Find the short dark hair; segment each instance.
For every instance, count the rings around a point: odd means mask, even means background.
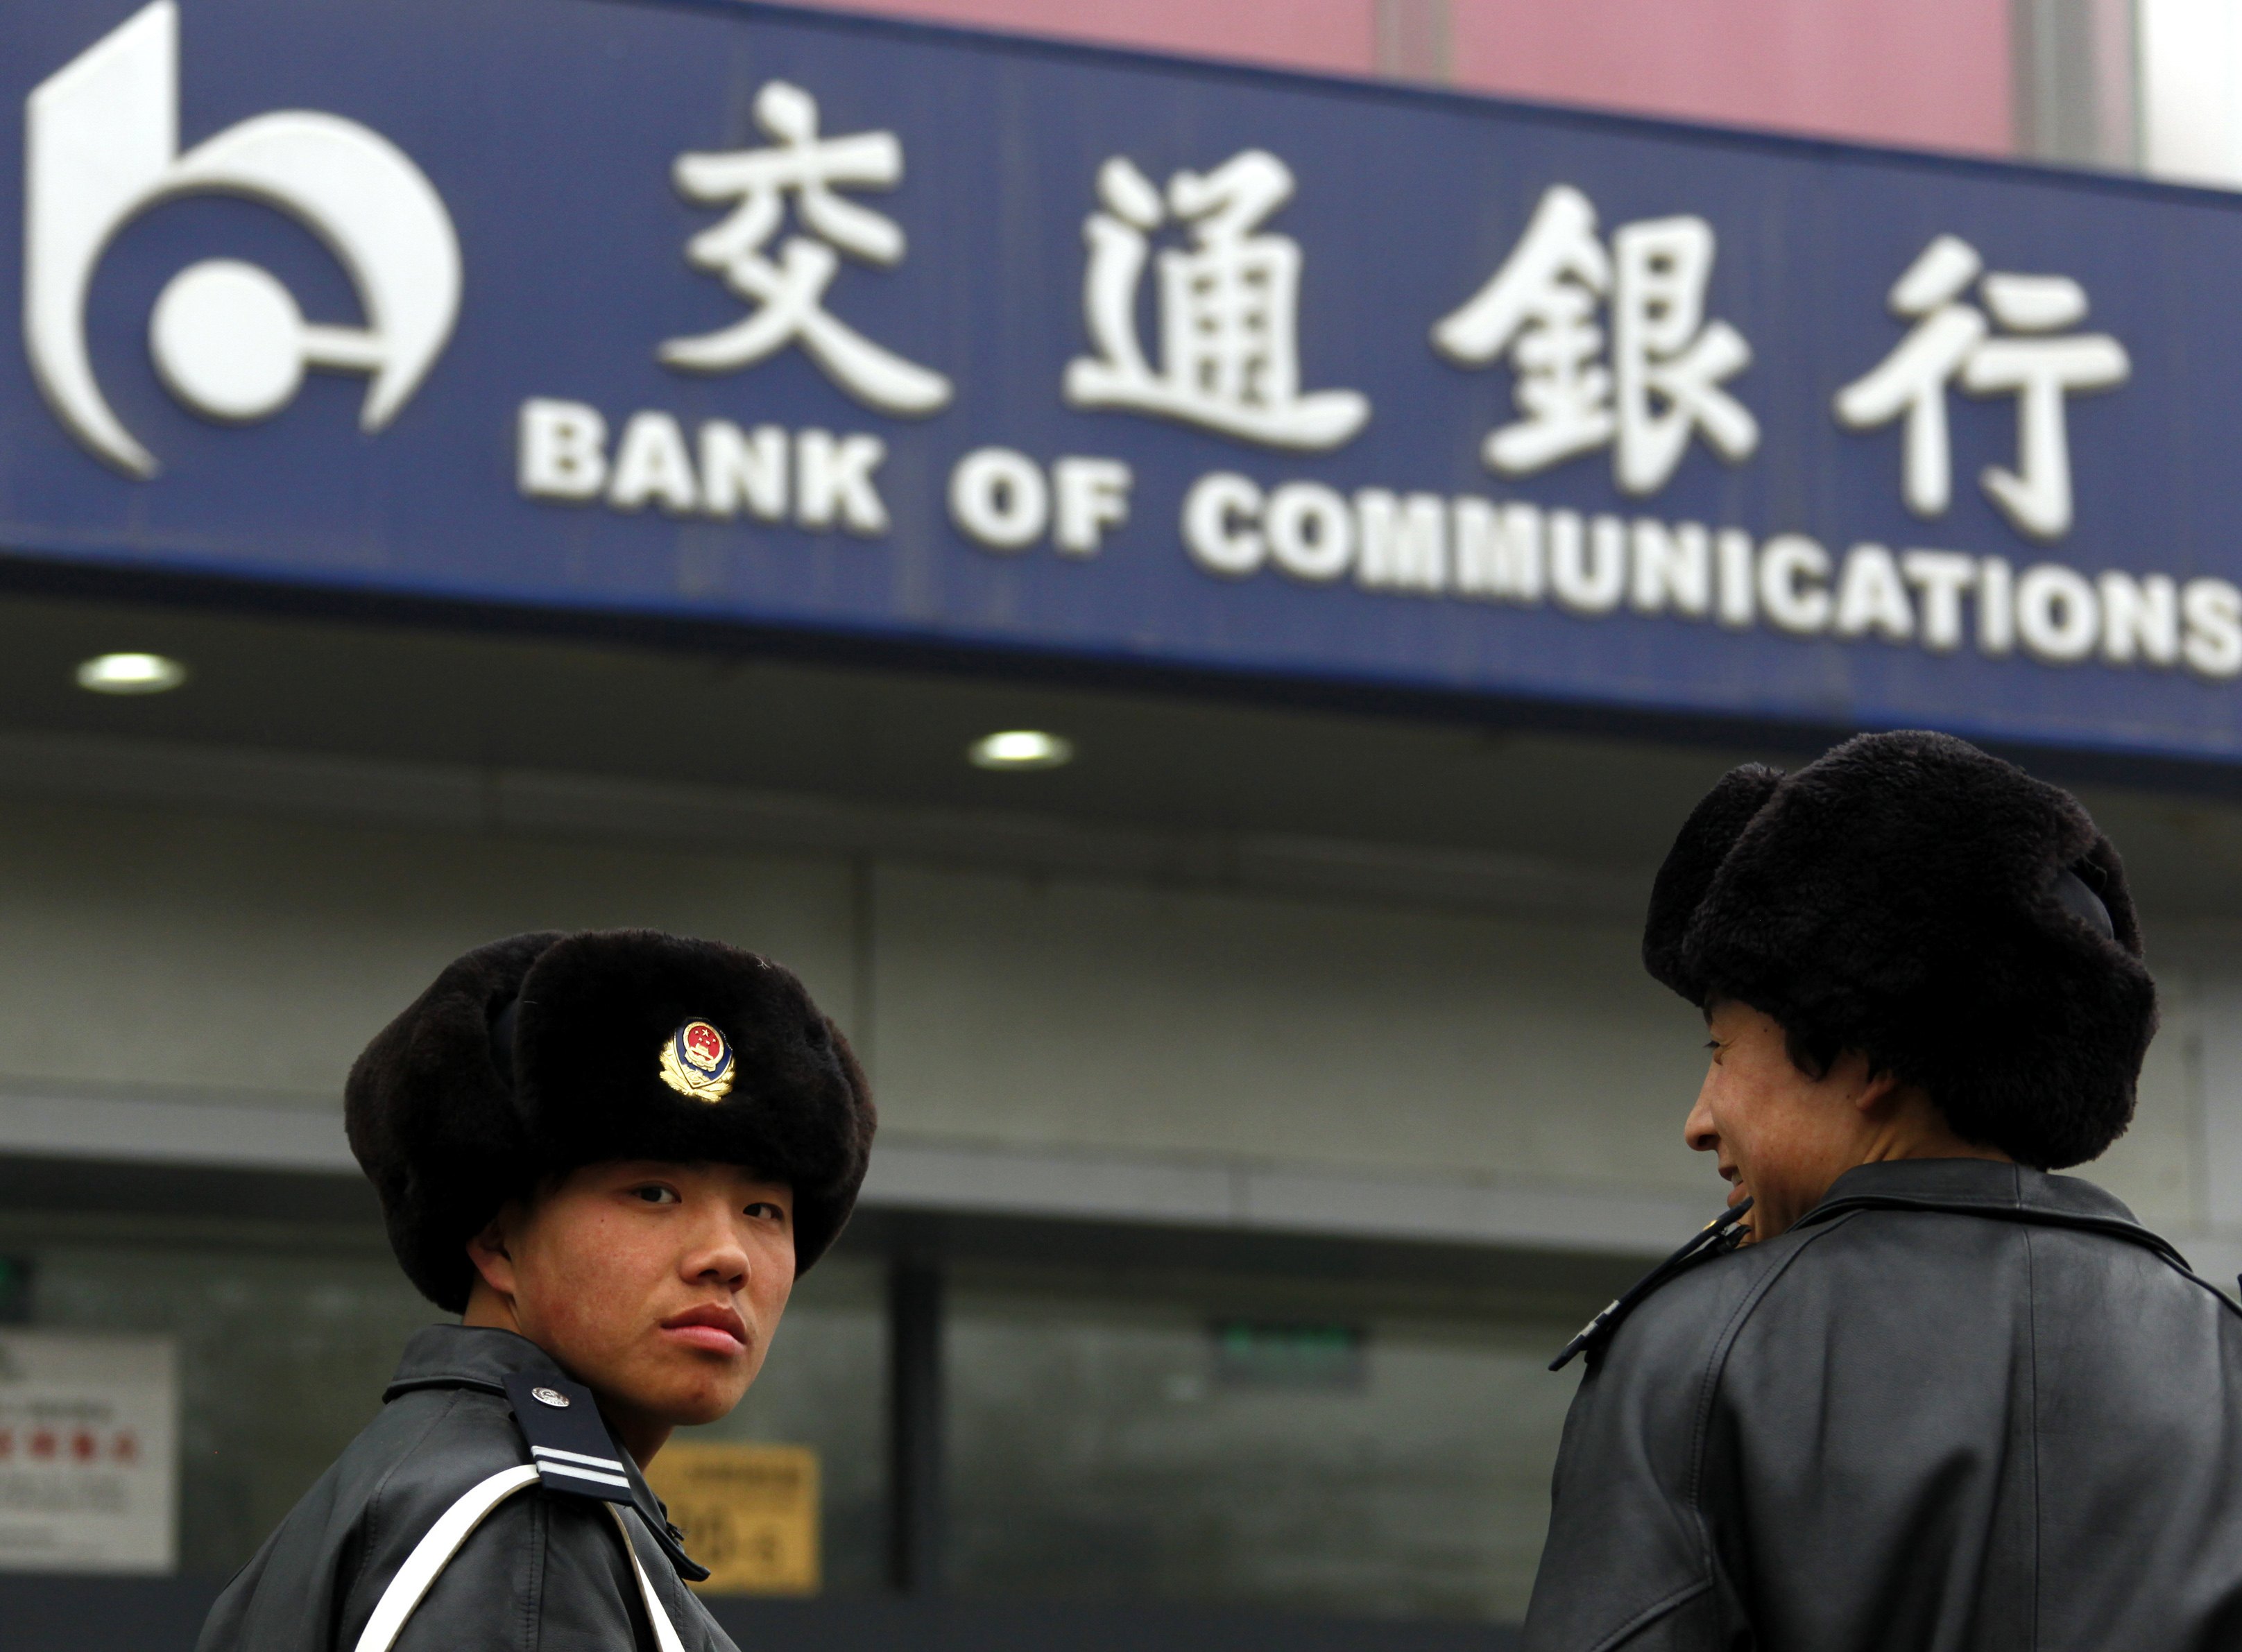
[[[1826,1077],[1845,1051],[1843,1040],[1830,1029],[1777,1023],[1782,1026],[1787,1055],[1794,1066],[1816,1081]],[[1879,1069],[1872,1059],[1871,1067]]]
[[[1817,1081],[1826,1077],[1847,1049],[1856,1047],[1843,1033],[1832,1027],[1803,1021],[1794,1013],[1789,1020],[1763,1011],[1777,1021],[1783,1033],[1787,1056],[1794,1067]],[[1895,1063],[1872,1050],[1863,1050],[1871,1076],[1896,1070]],[[1716,990],[1708,994],[1706,1013],[1708,1021],[1712,1010],[1722,1002],[1749,1003],[1741,994]]]

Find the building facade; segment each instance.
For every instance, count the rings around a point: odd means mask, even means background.
[[[93,1620],[184,1645],[206,1600],[371,1413],[402,1338],[434,1315],[396,1273],[339,1129],[350,1060],[460,950],[521,929],[638,924],[721,936],[791,964],[866,1058],[883,1122],[858,1222],[799,1291],[765,1377],[711,1440],[812,1447],[822,1486],[815,1596],[721,1605],[762,1641],[1136,1635],[1501,1645],[1529,1590],[1569,1379],[1542,1368],[1579,1322],[1719,1207],[1722,1188],[1681,1142],[1702,1033],[1636,957],[1648,879],[1688,807],[1735,761],[1798,762],[1859,726],[1951,726],[2078,788],[2129,858],[2165,1005],[2132,1132],[2088,1170],[2219,1278],[2242,1269],[2241,608],[2222,451],[2237,425],[2215,296],[2242,258],[2242,206],[2122,171],[2220,177],[2219,137],[2178,115],[2185,9],[1839,3],[1562,9],[1504,3],[902,5],[860,15],[613,0],[284,7],[262,0],[72,0],[0,23],[0,60],[30,137],[5,158],[24,344],[0,375],[0,1352],[121,1335],[171,1349],[178,1428],[167,1548],[64,1548],[63,1462],[0,1460],[39,1517],[0,1516],[0,1609],[73,1644]]]

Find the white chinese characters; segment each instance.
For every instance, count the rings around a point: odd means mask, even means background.
[[[1294,192],[1292,171],[1272,154],[1250,149],[1206,174],[1180,171],[1171,178],[1165,197],[1126,157],[1111,157],[1100,170],[1097,184],[1103,209],[1084,220],[1090,257],[1084,281],[1085,323],[1098,355],[1073,359],[1064,378],[1065,400],[1076,407],[1124,409],[1172,418],[1272,447],[1325,451],[1346,442],[1361,428],[1371,411],[1366,398],[1348,389],[1301,392],[1297,334],[1301,253],[1291,237],[1261,231],[1261,226]],[[1160,363],[1156,370],[1139,342],[1135,306],[1152,235],[1171,215],[1191,235],[1191,247],[1164,249],[1158,256]]]
[[[869,406],[891,414],[921,416],[940,411],[952,398],[950,379],[880,346],[832,315],[823,304],[844,253],[873,264],[894,265],[904,256],[905,236],[894,221],[837,193],[840,188],[894,188],[903,177],[903,149],[893,132],[875,131],[839,137],[820,137],[818,105],[808,91],[775,79],[760,89],[755,118],[775,143],[763,149],[681,155],[675,164],[678,191],[696,203],[735,204],[725,218],[690,239],[686,256],[695,265],[718,274],[735,293],[759,306],[738,322],[716,332],[667,341],[659,359],[674,367],[709,373],[738,371],[796,342],[842,390]],[[783,224],[789,198],[805,233],[787,237],[774,258],[766,249]]]
[[[1984,311],[1959,299],[1984,267],[1977,250],[1957,237],[1943,234],[1925,247],[1890,291],[1890,308],[1916,324],[1883,363],[1840,391],[1834,405],[1839,423],[1855,431],[1873,428],[1903,417],[1903,495],[1910,510],[1925,517],[1942,514],[1951,502],[1950,457],[1945,395],[1950,382],[1977,397],[2013,393],[2018,403],[2017,468],[1987,467],[1980,479],[1988,495],[2018,532],[2040,539],[2058,538],[2072,525],[2072,503],[2065,398],[2121,385],[2130,375],[2130,360],[2122,344],[2107,334],[2065,333],[2087,314],[2087,298],[2078,283],[2062,276],[1985,273],[1978,287],[1986,309],[2006,332],[1996,336]]]
[[[1474,296],[1432,330],[1433,347],[1460,365],[1484,366],[1507,356],[1516,377],[1514,399],[1523,418],[1489,434],[1482,450],[1488,467],[1505,476],[1527,475],[1605,445],[1613,447],[1616,484],[1630,495],[1649,494],[1670,478],[1695,434],[1724,460],[1740,461],[1755,451],[1760,434],[1754,414],[1722,385],[1751,362],[1750,346],[1728,322],[1704,320],[1704,300],[1715,252],[1714,233],[1702,218],[1682,216],[1627,224],[1615,231],[1608,253],[1598,237],[1596,208],[1581,191],[1561,184],[1547,190],[1514,252]],[[1601,360],[1605,339],[1596,315],[1608,302],[1611,324],[1610,366]]]

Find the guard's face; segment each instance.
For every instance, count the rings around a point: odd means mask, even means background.
[[[1868,1079],[1864,1060],[1849,1052],[1818,1080],[1792,1064],[1782,1029],[1774,1019],[1742,1003],[1717,1003],[1708,1016],[1710,1060],[1702,1088],[1684,1127],[1689,1147],[1716,1155],[1720,1174],[1730,1183],[1730,1206],[1749,1195],[1755,1203],[1748,1221],[1755,1240],[1769,1240],[1787,1230],[1816,1203],[1843,1171],[1863,1161],[1865,1130],[1859,1102]]]
[[[526,1208],[512,1207],[470,1251],[487,1286],[510,1301],[515,1327],[593,1390],[628,1449],[641,1439],[656,1447],[670,1428],[718,1420],[736,1406],[760,1368],[789,1295],[795,1273],[791,1190],[732,1166],[622,1160],[584,1167]]]

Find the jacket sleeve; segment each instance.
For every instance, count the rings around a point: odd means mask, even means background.
[[[1742,1644],[1743,1617],[1696,1502],[1704,1418],[1720,1374],[1715,1353],[1735,1281],[1715,1277],[1731,1267],[1725,1260],[1674,1283],[1647,1301],[1593,1359],[1568,1414],[1554,1476],[1552,1517],[1523,1635],[1523,1652],[1708,1652]]]

